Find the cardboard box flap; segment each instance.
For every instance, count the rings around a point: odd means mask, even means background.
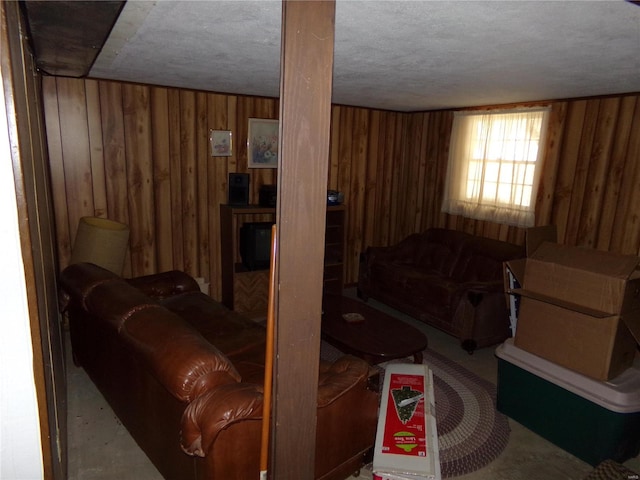
[[[605,276],[622,279],[626,279],[635,274],[640,260],[637,256],[620,254],[581,247],[575,247],[567,246],[545,241],[530,255],[530,258],[546,262],[553,263],[578,270],[583,270]]]
[[[540,294],[558,298],[585,307],[619,315],[624,309],[634,309],[640,305],[640,295],[634,297],[634,292],[640,287],[640,278],[633,280],[628,279],[636,275],[639,258],[631,255],[623,255],[579,247],[570,247],[544,242],[539,247],[527,261],[522,287]]]
[[[574,311],[597,318],[606,318],[614,316],[609,312],[591,308],[585,306],[547,295],[521,288],[522,289],[510,289],[508,293],[516,294],[536,300],[551,304],[570,310]]]
[[[622,320],[625,324],[633,336],[639,346],[640,344],[640,311],[636,311],[638,310],[628,312],[622,315]]]

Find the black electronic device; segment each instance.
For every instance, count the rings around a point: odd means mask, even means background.
[[[277,189],[276,185],[262,185],[259,190],[259,205],[269,207],[275,207],[277,199]]]
[[[229,173],[228,180],[228,204],[235,206],[243,206],[249,204],[249,174],[241,173]]]
[[[331,206],[335,205],[339,205],[343,203],[344,199],[344,194],[341,192],[334,190],[328,190],[327,195],[327,204]]]
[[[240,242],[239,249],[243,265],[250,271],[257,270],[264,270],[270,268],[271,242],[271,233],[273,222],[247,222],[242,225],[240,229]]]

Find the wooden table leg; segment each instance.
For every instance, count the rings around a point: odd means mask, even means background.
[[[414,354],[414,364],[422,364],[423,362],[423,355],[422,351],[420,351]]]

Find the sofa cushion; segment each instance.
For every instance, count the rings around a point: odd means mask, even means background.
[[[139,356],[160,382],[179,400],[189,402],[214,387],[225,384],[239,382],[240,376],[227,357],[205,339],[194,329],[177,316],[159,305],[154,308],[134,311],[121,327],[120,334],[124,342],[130,346],[133,354]]]
[[[262,348],[266,340],[266,329],[262,326],[236,312],[230,310],[207,295],[198,291],[185,293],[166,298],[161,302],[164,307],[180,316],[223,353],[231,358],[239,354],[243,354],[257,347]]]
[[[500,281],[502,273],[502,262],[486,256],[471,254],[464,254],[456,264],[454,272],[452,272],[453,277],[460,282],[474,282],[478,281],[483,282],[496,282]]]
[[[436,271],[445,276],[451,276],[456,263],[460,255],[466,240],[470,236],[464,232],[435,228],[430,229],[423,233],[422,237],[422,241],[416,253],[416,257],[413,264],[428,270]]]
[[[95,287],[102,284],[115,281],[120,282],[120,277],[110,271],[90,263],[77,263],[69,266],[61,272],[60,279],[62,288],[60,302],[61,311],[65,311],[72,298],[83,308],[85,308],[85,300]]]
[[[116,331],[120,331],[121,327],[134,312],[143,310],[149,308],[162,309],[157,303],[132,286],[121,280],[115,280],[98,284],[93,287],[84,298],[84,307],[91,314],[101,319],[113,327]]]
[[[156,299],[162,299],[185,292],[200,291],[199,285],[191,276],[184,272],[179,270],[174,270],[128,279],[127,282],[147,295]]]
[[[455,279],[462,282],[485,281],[491,282],[502,281],[504,261],[524,256],[524,248],[520,246],[497,240],[480,237],[470,236],[466,242],[461,256],[455,266],[452,275]]]

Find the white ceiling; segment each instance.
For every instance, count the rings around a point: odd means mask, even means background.
[[[636,92],[640,92],[640,6],[621,0],[595,1],[498,1],[336,0],[333,103],[401,111],[415,111]],[[142,1],[128,0],[108,40],[89,73],[92,77],[227,93],[274,97],[279,95],[281,2],[272,0],[200,1]]]

